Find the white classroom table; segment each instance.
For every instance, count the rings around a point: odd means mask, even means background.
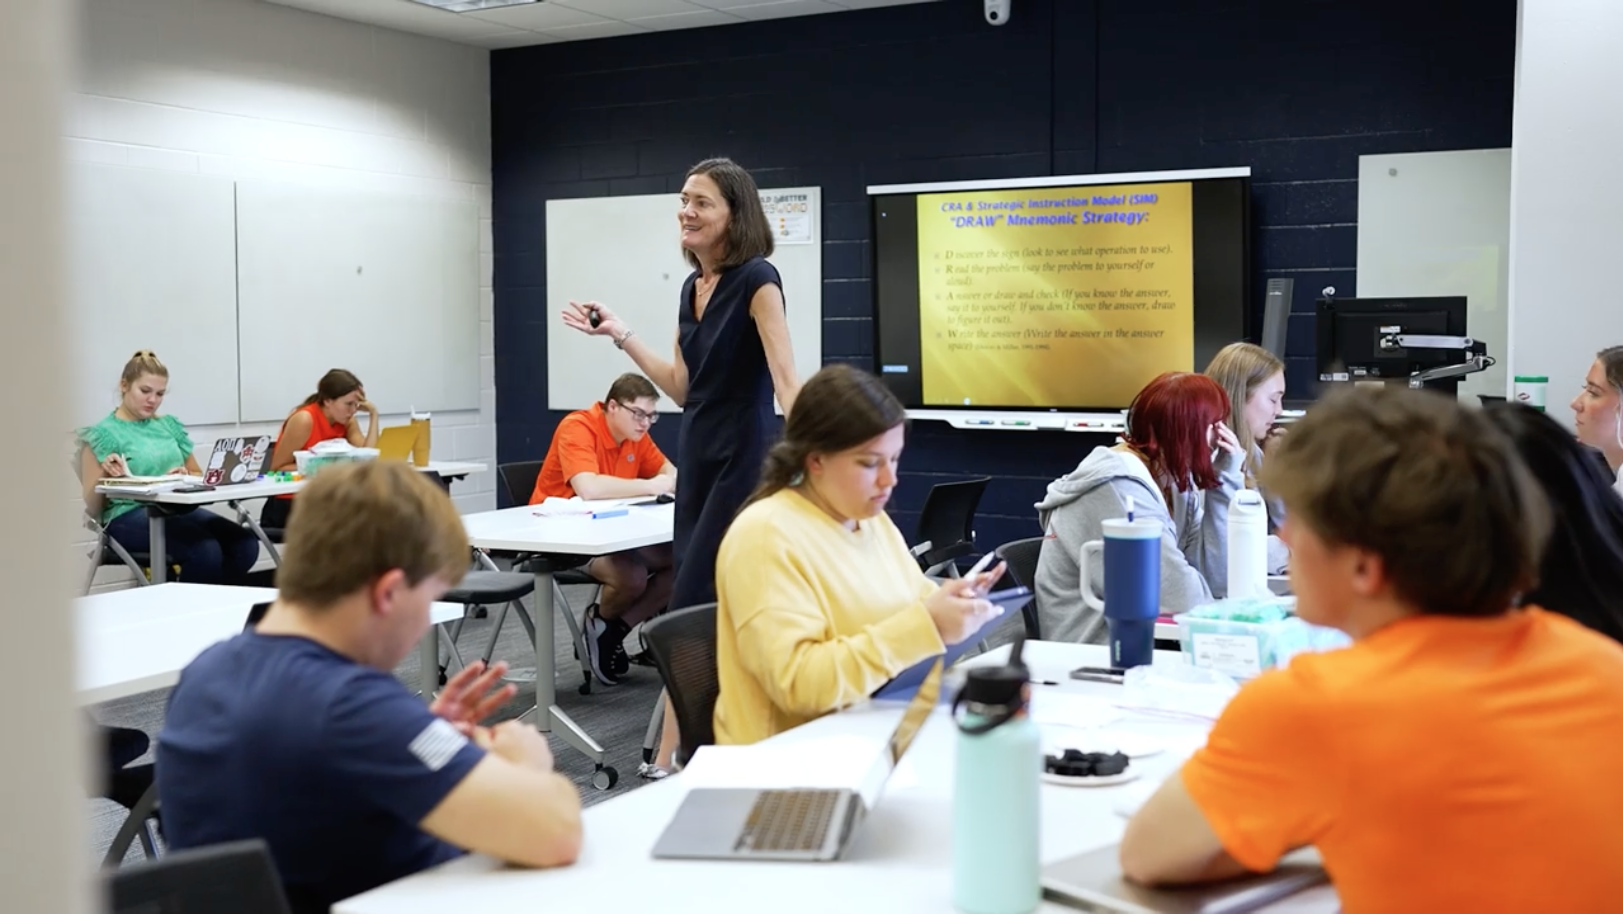
[[[337,903],[333,914],[442,914],[446,911],[532,910],[585,911],[599,907],[616,886],[633,886],[658,914],[719,914],[766,911],[776,914],[821,914],[838,909],[889,914],[951,913],[951,839],[955,733],[944,706],[938,707],[893,775],[875,811],[866,819],[845,860],[831,863],[653,860],[651,848],[686,795],[680,773],[584,810],[584,847],[575,865],[551,870],[511,869],[483,855],[470,855]],[[1044,864],[1119,841],[1127,821],[1114,809],[1119,802],[1170,775],[1205,738],[1206,725],[1132,715],[1111,726],[1155,737],[1168,747],[1163,753],[1133,760],[1144,772],[1139,781],[1113,787],[1041,786],[1041,858]],[[1061,682],[1059,687],[1035,686],[1034,713],[1041,711],[1042,691],[1110,698],[1121,694],[1121,686],[1069,680],[1068,671],[1083,664],[1102,665],[1108,655],[1103,647],[1027,641],[1024,657],[1034,679]],[[885,740],[900,718],[901,703],[874,703],[825,717],[773,738],[785,743],[839,735]],[[1298,894],[1266,908],[1276,914],[1325,914],[1339,908],[1333,889],[1326,887]],[[964,662],[977,665],[1003,662],[1009,649],[1004,647]],[[1065,740],[1066,727],[1043,724],[1045,740]],[[1077,909],[1046,899],[1037,911],[1054,914]],[[1156,664],[1182,663],[1180,654],[1158,651]]]
[[[74,601],[77,635],[76,693],[79,705],[90,705],[175,685],[183,668],[210,646],[241,633],[251,606],[276,599],[276,589],[180,583],[166,583],[81,597]],[[421,690],[430,697],[438,687],[438,626],[464,617],[464,606],[437,601],[430,608],[431,629],[418,646],[422,660]]]
[[[605,510],[625,506],[627,514],[599,519],[583,516],[541,516],[529,505],[462,516],[472,546],[492,551],[593,557],[672,541],[675,508],[670,504],[637,506],[631,503],[649,501],[647,497],[587,503]],[[552,569],[544,562],[535,565],[534,618],[534,645],[536,657],[536,726],[542,733],[558,728],[560,737],[595,763],[604,772],[605,749],[556,705],[555,607]]]
[[[291,482],[259,481],[234,485],[223,485],[208,491],[182,493],[174,491],[175,486],[131,490],[117,486],[98,486],[95,491],[107,497],[150,504],[178,507],[195,507],[228,502],[280,565],[278,551],[253,518],[241,510],[240,502],[296,493],[306,485],[307,479]],[[166,581],[169,563],[166,556],[165,515],[160,511],[148,511],[149,526],[151,583],[160,585]],[[445,479],[458,478],[485,471],[485,465],[478,463],[430,461],[422,470]]]

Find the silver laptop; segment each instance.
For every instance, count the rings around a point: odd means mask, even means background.
[[[653,857],[666,859],[741,859],[787,861],[831,861],[842,857],[863,819],[873,810],[885,784],[937,704],[941,683],[942,663],[939,657],[906,707],[900,723],[856,788],[729,789],[725,788],[696,788],[690,791],[654,847]]]
[[[1120,874],[1119,845],[1114,844],[1052,863],[1042,869],[1039,882],[1050,898],[1085,910],[1115,914],[1242,914],[1254,911],[1283,898],[1328,882],[1328,877],[1311,847],[1287,856],[1269,873],[1250,875],[1208,884],[1171,888],[1148,888],[1128,881]],[[1338,905],[1331,903],[1326,912],[1336,912]]]

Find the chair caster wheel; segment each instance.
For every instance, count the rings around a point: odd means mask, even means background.
[[[583,682],[578,688],[578,693],[583,696],[589,696],[592,692],[593,679],[592,674],[588,671],[583,671]]]
[[[591,783],[597,790],[611,790],[618,782],[618,773],[615,768],[606,766],[599,766],[592,776]]]

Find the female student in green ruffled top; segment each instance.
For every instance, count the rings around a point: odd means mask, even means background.
[[[157,413],[167,392],[168,370],[150,350],[138,351],[125,366],[120,381],[121,402],[113,412],[96,424],[77,431],[81,443],[80,472],[85,501],[92,512],[98,513],[111,536],[132,552],[149,552],[150,544],[147,515],[135,501],[104,498],[94,490],[103,477],[167,475],[173,473],[202,474],[193,452],[194,444],[180,421]],[[179,580],[194,583],[239,584],[258,558],[259,544],[253,535],[233,521],[205,508],[167,518],[165,529],[168,561],[180,567]]]

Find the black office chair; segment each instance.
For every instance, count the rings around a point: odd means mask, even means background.
[[[499,478],[513,506],[520,506],[528,504],[542,466],[542,461],[522,461],[499,464],[497,470]]]
[[[1041,639],[1035,583],[1039,557],[1045,537],[1032,537],[1003,544],[994,551],[998,559],[1007,564],[1006,575],[1013,578],[1015,584],[1033,589],[1033,596],[1021,609],[1028,641]]]
[[[919,519],[917,542],[912,551],[927,574],[947,573],[956,576],[956,560],[972,553],[974,549],[973,523],[977,506],[991,477],[934,485],[928,494]]]
[[[717,603],[706,603],[666,613],[643,624],[641,634],[644,648],[652,658],[664,682],[678,726],[680,739],[675,761],[679,768],[687,763],[699,747],[714,744],[713,714],[719,691],[716,651],[716,625]]]
[[[499,606],[500,610],[482,658],[486,664],[490,663],[508,609],[515,609],[533,644],[534,638],[534,624],[520,601],[526,596],[534,592],[535,580],[532,574],[519,571],[480,570],[468,572],[458,586],[449,590],[440,598],[442,602],[461,604],[465,607],[464,620],[474,607]],[[462,666],[456,642],[461,630],[463,619],[452,622],[447,636],[453,661],[458,669]],[[446,671],[442,668],[441,675],[443,682]]]
[[[135,865],[112,872],[103,882],[108,898],[107,910],[115,914],[292,914],[266,844],[261,838],[170,853],[160,860]]]

